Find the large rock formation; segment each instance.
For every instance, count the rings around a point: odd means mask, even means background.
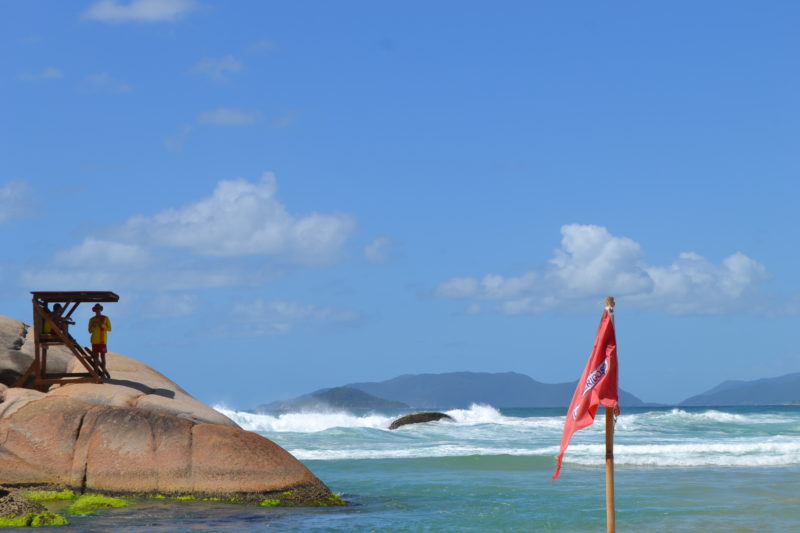
[[[327,501],[331,494],[327,487],[293,456],[268,439],[241,429],[227,417],[196,400],[176,384],[147,365],[116,353],[108,353],[108,369],[113,378],[102,384],[72,384],[52,387],[45,393],[29,389],[7,387],[27,369],[33,358],[33,330],[16,320],[0,315],[0,472],[0,483],[60,485],[80,490],[225,496],[266,494],[294,490],[294,494],[307,494],[306,502]],[[80,372],[84,369],[66,348],[54,345],[48,352],[48,372]]]

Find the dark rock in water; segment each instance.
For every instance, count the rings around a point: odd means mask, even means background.
[[[0,489],[0,516],[4,517],[17,516],[24,516],[30,513],[38,513],[44,511],[45,507],[40,503],[30,500],[23,496],[19,492]]]
[[[421,412],[419,413],[413,413],[399,418],[392,422],[392,423],[389,427],[390,431],[396,429],[404,425],[422,423],[436,421],[444,419],[446,420],[453,421],[453,418],[444,413],[438,412]]]

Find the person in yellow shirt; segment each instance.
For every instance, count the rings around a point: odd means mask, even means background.
[[[50,323],[42,317],[41,322],[42,327],[41,331],[43,335],[52,335],[52,328]],[[46,302],[44,305],[44,309],[47,313],[51,313],[49,306]]]
[[[44,310],[51,314],[51,316],[57,326],[67,336],[69,325],[75,323],[71,319],[67,319],[62,316],[65,309],[63,305],[59,303],[55,304],[52,313],[49,309],[47,304],[45,302]],[[42,320],[42,334],[41,339],[43,342],[56,343],[61,343],[62,341],[53,331],[51,323],[43,318]]]
[[[107,338],[107,332],[112,330],[109,318],[102,314],[103,306],[98,303],[92,309],[96,315],[89,320],[88,330],[91,334],[92,354],[95,367],[101,374],[108,377],[108,373],[106,369]]]

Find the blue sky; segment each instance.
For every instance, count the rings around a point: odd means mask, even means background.
[[[115,290],[122,300],[106,309],[114,325],[109,348],[147,362],[177,381],[201,400],[243,408],[349,382],[382,380],[408,373],[460,371],[521,372],[548,383],[576,380],[588,356],[607,293],[616,296],[621,386],[648,401],[676,402],[728,379],[753,379],[800,371],[798,244],[799,6],[792,2],[549,3],[539,2],[288,2],[188,0],[37,1],[4,3],[0,133],[0,313],[30,322],[29,290]]]

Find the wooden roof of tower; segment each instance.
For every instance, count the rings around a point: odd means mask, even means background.
[[[43,302],[119,302],[119,296],[113,292],[109,291],[31,291],[35,298]]]

